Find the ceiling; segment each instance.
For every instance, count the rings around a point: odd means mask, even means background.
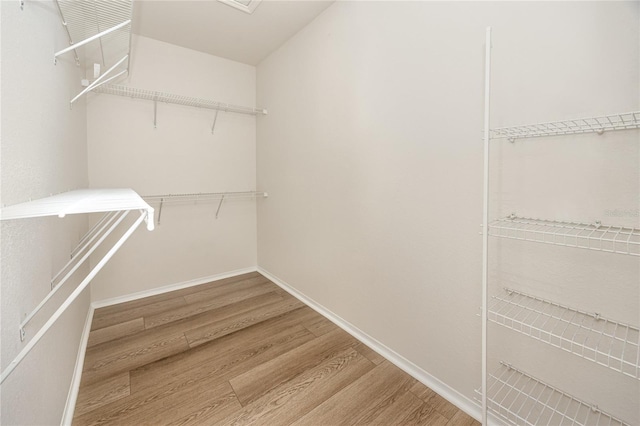
[[[336,0],[263,0],[251,15],[215,0],[138,0],[134,2],[133,33],[251,65],[256,65],[269,54],[275,50],[332,4]]]

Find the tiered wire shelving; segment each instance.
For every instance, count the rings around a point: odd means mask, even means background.
[[[539,219],[518,217],[514,215],[492,221],[489,225],[489,235],[496,237],[543,243],[615,253],[640,256],[640,229],[602,224],[598,222],[592,224],[573,222],[567,222]]]
[[[489,217],[489,147],[493,139],[506,139],[513,142],[517,139],[604,132],[636,129],[640,129],[640,111],[508,127],[490,129],[491,51],[491,28],[487,28],[485,43],[485,88],[483,200],[482,351],[482,383],[479,391],[483,425],[487,425],[489,411],[505,422],[515,425],[561,424],[584,425],[625,425],[623,421],[599,410],[596,406],[579,400],[505,363],[494,373],[488,372],[488,323],[492,322],[636,379],[640,379],[640,340],[638,327],[603,318],[597,313],[591,313],[510,289],[504,289],[504,294],[489,295],[489,237],[503,238],[635,256],[640,256],[640,228],[594,223],[567,222],[523,217],[514,214],[491,221]]]
[[[43,300],[21,321],[19,330],[21,341],[25,338],[27,325],[72,276],[119,226],[131,212],[139,212],[139,216],[95,265],[45,323],[33,336],[0,375],[0,384],[4,381],[80,294],[97,274],[139,226],[145,220],[149,231],[154,230],[154,209],[150,206],[136,193],[130,189],[86,189],[72,191],[40,199],[6,207],[0,210],[0,220],[13,220],[53,216],[63,217],[73,214],[106,213],[85,235],[71,254],[71,260],[51,279],[51,290]]]
[[[222,204],[225,200],[243,198],[264,198],[268,197],[268,193],[259,191],[240,191],[238,192],[211,192],[189,193],[182,193],[158,195],[146,195],[142,197],[149,203],[158,204],[157,224],[160,225],[161,221],[162,209],[165,204],[173,203],[200,202],[204,202],[219,201],[218,206],[214,218],[218,218]]]
[[[578,425],[582,426],[595,425],[626,426],[625,422],[599,409],[596,405],[587,403],[551,386],[502,361],[497,369],[489,375],[487,389],[489,395],[488,402],[488,409],[501,420],[512,425]]]
[[[129,72],[131,44],[131,28],[133,5],[133,0],[54,0],[69,40],[69,46],[60,50],[54,54],[54,62],[59,57],[73,51],[76,62],[80,66],[79,48],[83,46],[86,63],[98,63],[108,69],[95,77],[94,81],[71,100],[71,105],[85,94]]]
[[[179,105],[204,109],[216,110],[211,129],[212,134],[214,132],[218,116],[218,112],[226,112],[251,115],[266,115],[268,110],[259,108],[242,106],[204,99],[197,98],[163,92],[141,89],[120,85],[103,85],[96,90],[97,93],[101,93],[150,101],[154,102],[154,127],[157,127],[157,106],[158,102],[162,103]]]
[[[489,310],[489,320],[503,326],[566,351],[634,378],[640,379],[640,368],[639,331],[636,327],[601,317],[598,313],[590,313],[505,288],[503,295],[494,295]]]

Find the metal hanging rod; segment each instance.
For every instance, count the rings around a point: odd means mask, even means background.
[[[640,111],[637,111],[596,117],[582,118],[567,120],[498,128],[491,129],[491,138],[494,139],[506,138],[512,142],[516,139],[548,136],[577,134],[588,133],[596,133],[601,134],[605,131],[618,130],[636,129],[640,128]]]
[[[220,200],[215,214],[215,218],[218,218],[222,204],[225,199],[234,198],[253,198],[268,197],[268,193],[259,191],[242,191],[238,192],[216,192],[194,193],[184,193],[157,195],[142,196],[148,203],[159,203],[157,218],[157,224],[161,225],[161,215],[164,204],[174,202],[199,201],[203,201]]]
[[[219,111],[253,115],[267,115],[267,109],[255,108],[235,105],[214,101],[155,91],[141,89],[120,85],[113,85],[112,84],[102,86],[94,91],[101,93],[146,100],[156,102],[160,102],[187,106],[206,109],[210,109]]]

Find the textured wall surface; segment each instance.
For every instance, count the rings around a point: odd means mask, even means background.
[[[1,2],[1,32],[2,77],[1,176],[2,204],[11,205],[88,185],[86,142],[86,109],[83,100],[69,109],[69,100],[82,89],[80,82],[84,72],[73,62],[72,56],[61,58],[57,65],[53,65],[53,52],[67,46],[68,42],[53,2],[27,2],[22,12],[18,2]],[[88,217],[75,217],[13,220],[1,222],[1,365],[3,370],[73,288],[73,279],[27,327],[25,343],[20,341],[18,332],[20,320],[35,307],[50,289],[50,280],[67,261],[72,250],[87,229]],[[89,294],[87,289],[74,303],[2,385],[0,424],[56,424],[60,422],[76,358],[81,333],[88,310]]]

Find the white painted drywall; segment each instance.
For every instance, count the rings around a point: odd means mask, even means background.
[[[88,128],[89,175],[91,187],[131,187],[142,195],[255,190],[255,116],[220,112],[216,121],[215,134],[210,134],[215,111],[160,103],[157,109],[157,129],[153,125],[154,107],[152,102],[101,94],[91,94],[87,106]],[[161,222],[152,233],[142,230],[135,233],[114,257],[92,284],[92,300],[101,300],[240,269],[256,265],[256,201],[251,199],[225,201],[216,220],[217,202],[163,205]],[[132,47],[132,67],[130,77],[123,83],[136,88],[152,90],[245,106],[255,106],[255,67],[235,62],[140,36],[134,36]]]
[[[81,90],[82,69],[75,66],[72,55],[60,59],[56,67],[53,62],[53,52],[67,46],[68,42],[53,2],[27,2],[21,12],[18,2],[0,2],[2,42],[1,47],[2,62],[1,99],[2,106],[1,145],[1,180],[2,204],[10,205],[88,185],[86,142],[86,110],[83,100],[69,109],[69,99]],[[1,222],[1,366],[3,371],[73,287],[73,281],[27,327],[27,340],[20,342],[18,330],[21,318],[33,309],[49,291],[51,278],[66,263],[73,248],[87,229],[88,217],[76,217],[14,220]],[[0,424],[57,424],[61,419],[72,375],[81,334],[89,304],[89,292],[85,291],[50,330],[35,348],[2,384]]]
[[[269,201],[258,206],[258,265],[469,398],[480,385],[480,343],[481,267],[483,76],[485,26],[494,27],[493,126],[506,125],[639,110],[639,3],[605,2],[550,3],[532,2],[338,2],[258,65],[257,102],[269,106],[269,116],[258,122],[258,186],[270,189]],[[493,216],[516,210],[522,215],[639,225],[638,133],[631,133],[493,144]],[[493,244],[492,266],[496,280],[518,277],[512,284],[565,304],[602,311],[619,320],[640,324],[640,265],[637,258],[537,246],[507,254],[506,243]],[[586,375],[564,374],[563,361],[572,363],[566,370],[575,373],[585,364],[539,347],[532,339],[503,338],[493,329],[494,343],[515,345],[504,353],[493,343],[492,361],[499,356],[520,355],[523,365],[586,399],[591,399],[633,424],[638,423],[639,382],[591,364]],[[605,217],[615,210],[632,213],[624,217]]]

